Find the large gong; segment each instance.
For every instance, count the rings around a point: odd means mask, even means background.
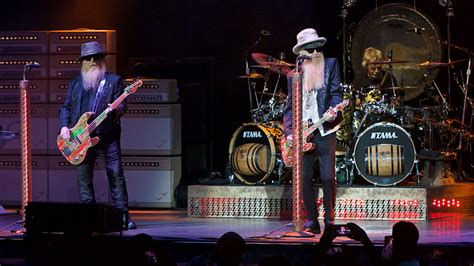
[[[401,4],[390,4],[379,7],[372,11],[361,20],[353,37],[351,50],[352,62],[355,75],[364,75],[363,70],[361,66],[361,62],[364,50],[368,47],[374,47],[382,51],[385,56],[392,50],[392,60],[407,60],[411,63],[393,64],[393,72],[399,85],[410,86],[417,87],[410,89],[405,89],[405,100],[413,99],[422,93],[425,85],[430,84],[436,76],[438,70],[420,66],[419,64],[428,60],[437,62],[441,61],[442,55],[442,49],[439,30],[431,18],[407,5]],[[415,29],[422,29],[415,32],[411,32]],[[425,73],[432,74],[425,77]]]

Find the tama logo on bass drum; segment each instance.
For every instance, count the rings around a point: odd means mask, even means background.
[[[371,133],[371,139],[396,139],[398,138],[398,134],[397,136],[396,132],[375,132]]]
[[[262,138],[262,132],[260,131],[243,131],[242,135],[244,139],[245,138]]]

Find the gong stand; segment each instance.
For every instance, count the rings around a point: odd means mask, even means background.
[[[451,19],[454,15],[453,3],[452,0],[439,0],[439,4],[444,7],[446,8],[447,24],[447,62],[451,64]],[[448,101],[450,107],[452,103],[451,98],[451,68],[452,67],[448,66],[448,72],[447,70],[448,78]],[[450,110],[445,110],[448,111]]]
[[[26,64],[23,73],[23,79],[20,83],[20,112],[21,134],[21,193],[22,191],[21,200],[21,209],[20,211],[23,221],[25,221],[25,210],[27,203],[31,201],[32,197],[32,170],[31,147],[31,128],[30,101],[28,87],[30,82],[25,78],[27,73],[32,67],[39,66],[39,64],[35,65],[33,64]]]
[[[343,76],[343,84],[348,84],[346,83],[347,63],[347,53],[348,55],[347,46],[347,39],[346,41],[347,35],[347,24],[346,19],[348,15],[348,9],[354,5],[356,1],[357,0],[344,0],[342,6],[341,10],[342,26],[342,40],[343,58],[342,62],[343,62],[342,70]]]

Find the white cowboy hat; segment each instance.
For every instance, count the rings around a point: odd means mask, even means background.
[[[323,37],[319,37],[315,29],[311,28],[307,28],[298,33],[296,37],[297,41],[297,43],[293,48],[293,50],[292,50],[294,54],[298,55],[299,50],[305,45],[311,43],[316,43],[315,47],[311,47],[313,48],[322,47],[326,43],[327,39]]]

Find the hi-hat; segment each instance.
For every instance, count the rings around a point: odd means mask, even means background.
[[[256,79],[264,79],[264,76],[258,73],[250,73],[250,74],[239,76],[237,77],[240,78]]]

